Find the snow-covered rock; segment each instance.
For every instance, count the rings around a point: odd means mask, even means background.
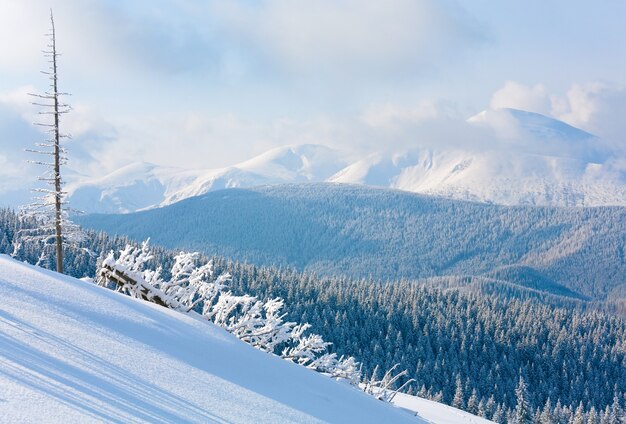
[[[348,423],[398,423],[481,422],[478,418],[436,403],[412,401],[408,407],[400,396],[398,406],[418,413],[420,418],[392,405],[377,400],[354,387],[253,348],[206,321],[117,293],[86,282],[18,262],[0,254],[0,297],[3,301],[0,311],[0,414],[3,422],[126,422],[163,422],[296,423],[317,422]]]

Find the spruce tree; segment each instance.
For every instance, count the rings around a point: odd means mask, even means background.
[[[467,407],[467,411],[473,414],[477,414],[478,412],[478,400],[477,393],[475,389],[473,389],[472,393],[469,399],[468,400]]]
[[[581,401],[575,412],[575,414],[573,420],[573,424],[585,424],[585,414],[584,414],[582,401]]]
[[[554,421],[553,414],[553,410],[550,399],[548,398],[546,402],[542,411],[540,419],[539,424],[552,424]]]
[[[531,413],[528,401],[528,394],[526,385],[522,376],[521,375],[515,392],[516,394],[516,405],[514,417],[514,424],[531,424],[532,420]]]
[[[461,409],[464,409],[465,407],[464,392],[463,387],[460,376],[457,376],[456,381],[456,387],[454,396],[452,404],[453,407]]]

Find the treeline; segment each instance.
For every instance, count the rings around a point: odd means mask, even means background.
[[[376,365],[385,370],[396,363],[409,372],[406,378],[413,378],[418,382],[409,386],[410,393],[441,401],[502,422],[513,419],[518,401],[516,388],[521,378],[527,383],[527,401],[530,418],[552,417],[554,422],[572,423],[576,415],[599,420],[623,413],[626,389],[626,323],[624,319],[586,306],[584,301],[548,302],[540,297],[521,297],[465,289],[459,284],[450,284],[446,289],[417,282],[382,283],[344,278],[322,278],[293,270],[254,266],[216,258],[216,272],[230,272],[233,278],[231,289],[236,293],[248,293],[264,300],[279,296],[284,299],[289,320],[309,323],[325,340],[333,343],[332,349],[339,355],[352,355],[363,364],[363,375],[372,374]],[[93,275],[98,254],[123,247],[127,240],[89,232],[88,242],[66,254],[66,269],[75,276]],[[3,210],[0,214],[0,248],[3,253],[10,253],[16,228],[24,224],[11,211]],[[155,247],[155,264],[171,269],[174,253]],[[25,249],[18,259],[38,259],[38,251]]]

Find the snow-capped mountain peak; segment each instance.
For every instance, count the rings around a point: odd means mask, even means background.
[[[482,125],[497,128],[505,123],[517,125],[520,130],[527,134],[532,134],[539,138],[548,139],[559,139],[572,141],[589,140],[596,138],[594,135],[561,121],[538,113],[509,108],[503,108],[501,109],[491,109],[485,110],[469,118],[467,122],[477,125]]]
[[[374,154],[352,164],[330,178],[333,182],[362,184],[389,187],[419,193],[438,195],[458,199],[511,205],[522,204],[572,206],[625,204],[626,178],[617,161],[611,160],[614,153],[602,147],[597,137],[555,119],[535,113],[512,109],[485,110],[467,120],[484,138],[479,147],[457,144],[452,147],[436,148],[419,146],[400,152]]]
[[[190,197],[206,193],[217,189],[297,182],[319,182],[324,181],[347,164],[341,152],[322,145],[303,144],[305,145],[292,145],[276,148],[251,159],[227,168],[208,170],[199,176],[185,188],[165,198],[162,204],[169,204]]]
[[[237,187],[245,187],[293,182],[322,182],[347,165],[343,152],[321,145],[305,144],[285,146],[273,149],[258,156],[235,165],[215,169],[199,170],[186,170],[178,168],[166,167],[144,162],[132,163],[100,178],[78,179],[69,184],[67,188],[72,208],[87,212],[124,213],[173,203],[183,199],[219,189]]]

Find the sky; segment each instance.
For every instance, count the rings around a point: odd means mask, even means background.
[[[462,122],[486,108],[512,107],[545,114],[598,135],[616,147],[626,145],[626,25],[626,2],[619,0],[529,0],[521,1],[505,0],[203,0],[1,0],[0,13],[0,192],[25,180],[24,150],[42,136],[30,123],[37,119],[37,108],[30,104],[29,92],[42,92],[46,87],[44,50],[51,7],[54,12],[59,52],[59,82],[61,90],[73,94],[68,99],[74,110],[62,120],[62,128],[74,136],[68,147],[72,172],[88,175],[104,174],[135,160],[186,168],[213,168],[235,164],[277,146],[305,143],[323,144],[360,155],[392,147],[434,143],[474,143],[463,139]],[[441,128],[458,128],[458,133],[442,132]]]

